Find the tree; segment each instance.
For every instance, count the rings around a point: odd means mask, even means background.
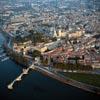
[[[31,39],[34,45],[36,45],[36,43],[41,42],[42,42],[44,35],[43,37],[43,33],[36,32],[33,30],[28,31],[31,33]]]
[[[52,39],[53,43],[55,41],[57,41],[57,39],[58,38],[54,37]]]
[[[37,50],[35,50],[32,52],[32,56],[33,58],[37,57],[41,57],[41,52]]]

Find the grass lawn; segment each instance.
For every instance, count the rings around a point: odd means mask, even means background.
[[[89,74],[79,73],[70,73],[66,72],[68,73],[60,73],[63,74],[65,76],[73,79],[87,84],[93,85],[99,87],[100,87],[100,75]]]

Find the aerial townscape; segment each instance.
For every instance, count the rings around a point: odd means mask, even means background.
[[[84,99],[88,99],[95,98],[95,100],[99,100],[100,94],[100,1],[98,0],[0,0],[0,73],[2,73],[0,76],[0,99],[1,97],[5,100],[42,100],[40,99],[49,100],[74,100],[75,98],[79,100]]]

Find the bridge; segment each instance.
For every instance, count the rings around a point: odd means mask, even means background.
[[[23,69],[23,72],[15,79],[6,87],[10,90],[14,89],[13,88],[13,85],[17,82],[22,80],[22,78],[26,73],[27,75],[30,69],[31,69],[35,70],[33,69],[36,69],[42,72],[48,73],[50,75],[54,74],[48,70],[44,68],[42,68],[33,64],[31,66],[26,69]]]
[[[8,89],[12,90],[13,89],[13,85],[18,81],[21,81],[23,76],[26,74],[28,74],[29,70],[32,69],[34,70],[35,68],[33,63],[31,66],[26,69],[23,69],[23,72],[15,79],[7,86],[8,88]]]

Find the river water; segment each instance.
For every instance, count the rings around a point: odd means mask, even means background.
[[[11,60],[10,59],[0,62],[0,100],[74,100],[78,99],[79,100],[88,100],[92,99],[99,100],[99,96],[93,94],[82,90],[71,86],[70,85],[66,85],[58,81],[44,75],[36,71],[30,71],[29,74],[23,77],[22,81],[19,82],[14,84],[14,88],[13,90],[9,90],[7,89],[7,85],[13,81],[22,71],[22,66],[18,65],[14,62]],[[0,33],[0,44],[2,44],[3,40],[3,38]]]

